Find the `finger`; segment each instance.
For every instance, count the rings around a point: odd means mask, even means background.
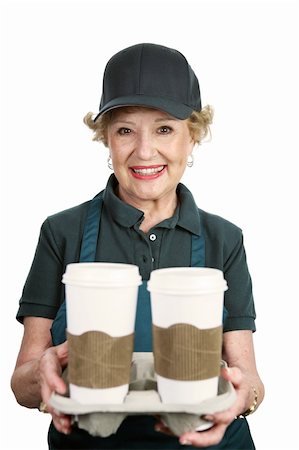
[[[66,383],[64,381],[60,376],[56,374],[51,372],[52,373],[48,372],[50,373],[46,375],[43,378],[41,385],[41,391],[44,401],[47,401],[49,399],[53,392],[55,392],[62,395],[66,393],[67,389]],[[47,399],[44,398],[47,397]]]
[[[223,438],[226,428],[226,426],[222,424],[217,424],[207,431],[200,432],[186,433],[180,436],[179,440],[182,445],[192,445],[196,447],[206,447],[218,444]]]
[[[54,411],[52,414],[53,423],[56,429],[60,432],[66,434],[70,434],[71,430],[71,417],[63,414],[61,415],[57,415]]]
[[[62,395],[66,393],[67,391],[67,386],[63,379],[57,374],[53,373],[51,378],[50,379],[48,378],[49,385],[51,389],[51,395],[54,391],[55,392]]]
[[[57,430],[65,434],[69,434],[71,432],[71,428],[72,420],[71,416],[62,413],[54,408],[48,403],[42,402],[41,404],[43,409],[39,409],[45,412],[49,413],[52,415],[52,419],[55,426]]]
[[[42,357],[40,361],[40,367],[39,367],[42,386],[48,386],[50,392],[57,392],[61,394],[65,394],[67,387],[61,376],[62,371],[60,363],[55,351],[53,349],[49,349]]]
[[[59,359],[60,363],[62,367],[65,367],[68,361],[68,343],[66,340],[65,342],[55,347],[56,353]]]
[[[211,420],[210,416],[205,416],[205,420],[207,420],[211,421],[215,424],[223,424],[227,426],[233,421],[236,415],[236,411],[238,410],[238,404],[236,403],[235,405],[227,410],[218,413],[214,413]]]
[[[248,391],[249,387],[246,381],[242,372],[238,367],[231,367],[227,368],[221,368],[221,376],[228,381],[232,383],[235,389],[236,394],[237,394],[235,402],[233,406],[227,410],[214,414],[214,418],[216,422],[223,423],[227,425],[232,422],[237,415],[246,408],[246,402],[248,395]]]
[[[160,432],[166,434],[170,436],[174,436],[174,433],[161,421],[157,423],[156,423],[155,427],[155,431]]]
[[[234,386],[238,386],[242,383],[243,379],[243,375],[241,371],[238,367],[227,367],[221,369],[221,376],[226,380],[232,382]]]
[[[41,396],[42,400],[47,406],[48,411],[51,412],[52,408],[50,404],[50,400],[53,393],[56,392],[63,394],[65,393],[67,388],[63,381],[59,386],[59,380],[57,380],[57,382],[54,380],[49,383],[46,379],[41,382]]]

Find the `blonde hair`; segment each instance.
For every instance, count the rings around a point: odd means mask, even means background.
[[[213,120],[214,113],[213,109],[210,105],[206,105],[201,111],[193,111],[187,120],[187,124],[189,128],[190,134],[192,139],[195,143],[200,144],[207,135],[211,135],[210,126]],[[93,140],[101,142],[107,147],[107,128],[113,116],[114,110],[110,110],[101,116],[94,122],[94,114],[90,112],[86,114],[83,120],[86,125],[92,130],[94,131],[94,135]],[[131,111],[139,107],[122,107],[126,110]]]

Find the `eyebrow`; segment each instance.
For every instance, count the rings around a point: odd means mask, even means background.
[[[121,123],[133,125],[135,124],[134,122],[125,120],[118,119],[115,119],[111,120],[111,122],[112,124]]]
[[[159,122],[170,121],[178,121],[178,119],[170,117],[166,117],[168,118],[164,118],[156,119],[155,122]]]

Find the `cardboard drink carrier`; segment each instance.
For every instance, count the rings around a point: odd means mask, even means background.
[[[94,263],[69,264],[62,280],[66,285],[67,336],[69,348],[68,368],[63,375],[69,387],[67,396],[53,394],[50,401],[55,409],[71,416],[77,425],[94,436],[107,437],[115,432],[128,415],[158,415],[174,434],[178,436],[187,431],[201,431],[211,427],[214,423],[204,420],[203,416],[226,410],[235,402],[236,394],[232,384],[221,377],[221,368],[227,365],[221,359],[223,296],[227,286],[221,271],[207,268],[181,268],[159,269],[152,272],[148,285],[151,301],[153,340],[153,352],[133,352],[134,329],[138,291],[141,280],[137,266],[124,264]]]
[[[236,399],[236,394],[233,385],[220,376],[219,378],[218,391],[216,396],[205,400],[198,404],[167,404],[162,402],[157,389],[157,381],[154,366],[153,353],[134,353],[131,368],[131,380],[128,393],[123,403],[117,404],[83,404],[72,399],[67,395],[52,394],[51,405],[60,412],[73,416],[73,422],[77,423],[78,427],[87,431],[94,436],[107,437],[116,432],[125,418],[130,415],[159,415],[163,421],[175,435],[179,436],[184,432],[197,430],[201,431],[210,428],[213,424],[203,419],[202,416],[226,410],[232,406]],[[226,368],[226,363],[222,361],[221,366]],[[67,380],[67,371],[63,375]]]

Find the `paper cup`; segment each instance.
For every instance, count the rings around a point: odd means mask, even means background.
[[[148,285],[151,296],[151,302],[153,325],[153,342],[158,389],[162,402],[166,403],[189,404],[197,403],[217,395],[220,369],[222,338],[222,322],[224,291],[228,288],[220,269],[185,267],[177,268],[160,269],[152,272]]]
[[[69,357],[68,368],[70,383],[70,397],[83,404],[106,403],[122,403],[127,393],[133,348],[133,341],[138,290],[141,280],[137,266],[126,264],[98,263],[74,263],[67,266],[63,279],[66,291],[67,330],[69,346]]]

